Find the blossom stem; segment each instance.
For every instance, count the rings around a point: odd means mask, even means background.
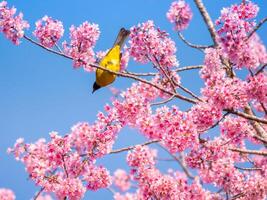
[[[236,148],[229,148],[229,150],[236,152],[247,154],[255,154],[256,155],[267,156],[267,151],[263,151],[251,150]]]
[[[266,21],[267,23],[267,17],[266,17],[262,19],[255,27],[249,34],[247,39],[248,39],[263,25]]]
[[[44,190],[46,188],[42,187],[33,198],[33,200],[37,200],[38,198]]]
[[[131,146],[115,150],[110,151],[109,154],[113,154],[120,153],[126,151],[128,151],[133,149],[138,145],[133,145],[135,146]],[[140,144],[137,144],[143,146],[149,145],[151,144],[160,142],[160,140],[150,140],[152,141],[148,141],[144,143]]]
[[[190,47],[197,49],[201,51],[203,51],[203,49],[209,48],[213,46],[211,46],[197,45],[193,44],[186,40],[182,33],[180,32],[178,32],[178,35],[181,40],[187,45]]]

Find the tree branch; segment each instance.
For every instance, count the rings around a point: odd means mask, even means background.
[[[214,25],[203,3],[202,4],[202,0],[194,0],[194,1],[202,16],[208,28],[210,34],[215,46],[219,45],[218,44],[216,38],[216,34],[217,36],[216,31]]]
[[[246,118],[246,119],[255,121],[260,123],[267,124],[267,120],[263,118],[259,118],[255,116],[251,115],[238,111],[230,110],[226,109],[225,111],[229,112],[233,114],[235,114],[241,117]]]
[[[267,151],[263,151],[251,150],[236,148],[229,148],[229,150],[236,152],[238,152],[244,154],[252,154],[264,156],[267,156]]]
[[[249,34],[248,36],[248,40],[262,25],[266,22],[267,22],[267,17],[266,17],[262,19],[255,27]]]
[[[137,146],[139,145],[144,146],[149,145],[151,144],[160,142],[160,140],[150,140],[152,141],[148,141],[144,143],[135,145],[133,146],[131,146],[119,149],[110,151],[109,154],[113,154],[120,153],[126,151],[132,150],[133,149]]]
[[[235,166],[236,169],[244,170],[248,171],[261,170],[263,169],[261,168],[255,168],[257,167],[247,168]]]
[[[184,36],[183,36],[181,32],[178,32],[178,35],[181,40],[187,45],[190,47],[195,48],[199,50],[203,51],[203,49],[209,48],[213,46],[196,45],[191,43],[186,40]]]
[[[152,83],[144,79],[138,77],[131,74],[127,74],[123,72],[116,72],[105,68],[96,64],[92,63],[88,63],[88,65],[94,68],[96,68],[109,72],[118,76],[125,77],[142,82],[147,84],[160,90],[165,93],[170,94],[168,95],[173,95],[177,98],[184,100],[191,103],[196,103],[196,100],[188,98],[176,93],[166,90],[160,86]],[[30,42],[50,52],[64,57],[69,59],[73,60],[73,58],[65,54],[52,49],[44,46],[45,45],[40,44],[37,42],[28,37],[29,36],[24,35],[24,38]]]

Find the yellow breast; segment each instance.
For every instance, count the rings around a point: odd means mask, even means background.
[[[99,65],[105,68],[113,71],[118,72],[120,71],[120,47],[121,46],[118,45],[114,46],[100,62]],[[97,69],[96,72],[96,82],[99,86],[103,87],[108,85],[112,83],[116,78],[116,75],[109,73],[111,72],[104,71],[100,69]]]

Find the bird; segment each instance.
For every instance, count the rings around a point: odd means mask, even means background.
[[[121,48],[130,33],[130,31],[125,29],[126,28],[121,28],[114,43],[112,47],[102,59],[100,60],[99,65],[100,66],[107,69],[111,70],[115,72],[119,72],[120,70],[121,52]],[[114,82],[116,78],[116,75],[98,68],[96,71],[95,76],[96,74],[96,79],[93,85],[93,88],[92,93],[93,93],[97,90],[110,84]]]

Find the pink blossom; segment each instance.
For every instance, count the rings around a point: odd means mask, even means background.
[[[206,49],[205,50],[205,54],[204,65],[200,72],[201,78],[205,80],[207,84],[208,83],[212,83],[218,79],[224,78],[225,76],[225,68],[224,70],[221,61],[220,56],[222,56],[221,50],[217,48],[218,49],[212,48],[208,48]]]
[[[129,166],[139,168],[148,167],[155,165],[155,162],[156,152],[149,149],[148,147],[144,146],[137,145],[133,150],[134,151],[129,152],[127,156],[127,161],[129,165]]]
[[[256,68],[260,64],[266,61],[266,49],[262,44],[258,36],[255,34],[250,38],[247,37],[253,29],[255,25],[255,21],[251,19],[256,18],[259,8],[257,5],[249,1],[248,1],[239,5],[234,5],[229,8],[224,8],[221,12],[221,16],[217,21],[217,25],[222,25],[218,31],[219,36],[221,44],[223,48],[224,53],[228,56],[231,62],[238,68],[246,67],[249,68]]]
[[[170,151],[173,153],[180,152],[189,147],[196,141],[197,137],[195,124],[193,123],[192,116],[188,113],[180,111],[177,107],[173,106],[172,108],[164,107],[158,108],[155,113],[141,123],[140,124],[141,130],[143,134],[150,138],[162,140],[162,144]]]
[[[45,195],[39,195],[36,200],[53,200],[51,196],[47,194]]]
[[[111,185],[112,181],[112,179],[110,175],[108,170],[105,168],[101,166],[99,167],[93,166],[89,166],[89,169],[87,170],[86,171],[83,176],[84,176],[84,179],[87,183],[87,188],[94,191],[103,188],[105,188]]]
[[[86,190],[82,183],[82,181],[78,178],[67,178],[61,179],[61,177],[59,175],[56,180],[57,183],[54,184],[54,188],[53,189],[58,199],[63,199],[66,197],[71,200],[78,200],[82,199]]]
[[[172,3],[170,8],[166,15],[167,15],[168,20],[175,25],[174,29],[178,31],[181,31],[187,28],[191,20],[193,15],[190,6],[183,0],[179,0]]]
[[[91,24],[87,22],[84,22],[83,24],[78,27],[71,26],[70,31],[70,40],[71,38],[70,44],[67,44],[67,42],[64,42],[63,45],[65,52],[74,59],[74,67],[76,67],[85,66],[86,64],[95,62],[95,54],[93,50],[94,47],[99,37],[100,33],[99,29],[97,24]],[[91,71],[94,69],[86,67],[88,68],[85,69]]]
[[[220,128],[222,135],[224,138],[228,138],[231,144],[238,144],[242,143],[244,139],[252,137],[250,138],[252,138],[254,130],[253,129],[248,122],[248,121],[242,118],[238,117],[233,117],[227,116],[220,124]]]
[[[192,116],[194,124],[197,126],[197,129],[202,131],[207,129],[217,122],[222,116],[222,110],[215,105],[214,104],[204,103],[199,103],[195,105],[194,105],[191,110],[190,113]]]
[[[1,3],[0,1],[0,32],[3,32],[7,38],[13,42],[14,44],[19,45],[20,41],[20,40],[24,35],[24,29],[29,28],[29,25],[27,21],[23,20],[23,15],[24,14],[20,13],[16,16],[15,17],[16,10],[17,9],[13,7],[11,8],[7,7],[7,3],[6,1],[2,1]]]
[[[54,46],[57,42],[63,35],[64,34],[64,30],[62,22],[55,20],[50,17],[46,16],[45,16],[40,20],[39,20],[35,23],[36,27],[35,31],[33,33],[38,39],[42,45],[43,45],[50,48]]]
[[[166,32],[161,30],[155,26],[153,21],[148,21],[138,25],[131,28],[130,41],[130,47],[129,51],[131,56],[137,61],[143,63],[147,63],[151,61],[154,65],[159,65],[164,68],[168,67],[179,66],[175,55],[176,49],[175,44],[168,36]]]
[[[15,195],[12,190],[3,188],[0,188],[0,199],[3,200],[15,200]]]
[[[114,199],[115,200],[138,200],[135,194],[127,193],[124,195],[123,195],[119,193],[115,193],[113,197]]]
[[[125,191],[129,189],[131,186],[130,180],[130,176],[126,173],[127,172],[121,169],[117,169],[114,173],[113,177],[113,181],[114,185],[118,187],[121,191]]]
[[[206,87],[202,89],[202,93],[207,100],[221,109],[235,109],[242,108],[247,104],[248,100],[248,96],[246,91],[247,83],[237,78],[230,78],[216,79],[215,77],[215,80],[208,80],[206,83]]]
[[[258,101],[262,103],[267,103],[267,74],[263,72],[264,73],[259,73],[259,74],[253,77],[249,77],[248,79],[247,92],[248,96],[252,99],[256,99]]]

